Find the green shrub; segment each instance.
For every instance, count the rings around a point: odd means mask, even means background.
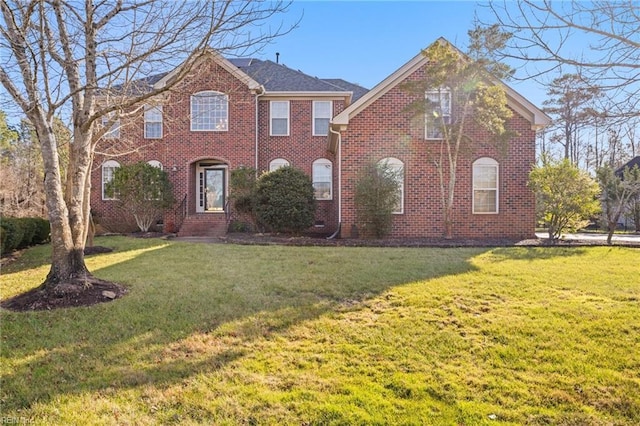
[[[232,170],[230,174],[229,191],[229,199],[233,209],[240,219],[243,219],[249,222],[251,227],[255,228],[257,224],[255,203],[256,197],[256,188],[257,182],[255,169],[248,167],[239,167],[238,169]]]
[[[314,191],[311,179],[303,171],[290,167],[283,167],[275,171],[263,174],[257,181],[256,192],[256,211],[258,222],[275,232],[298,234],[313,225],[316,206],[314,196]]]
[[[3,218],[0,225],[3,229],[2,240],[2,254],[8,253],[18,248],[22,241],[24,234],[24,230],[20,222],[15,218]]]
[[[33,238],[32,244],[42,244],[48,242],[50,238],[50,224],[48,220],[40,218],[34,218],[36,225],[36,230],[35,234]]]
[[[15,219],[20,227],[22,228],[23,234],[17,248],[22,249],[31,246],[37,229],[37,225],[33,218],[19,218]]]

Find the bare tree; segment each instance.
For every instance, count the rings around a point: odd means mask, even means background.
[[[51,269],[41,289],[61,292],[76,291],[93,283],[99,283],[86,268],[83,253],[88,226],[90,191],[90,171],[97,142],[122,115],[141,106],[146,101],[168,91],[188,75],[201,56],[211,47],[221,54],[241,54],[258,48],[288,30],[278,26],[271,28],[269,24],[274,16],[287,10],[288,5],[279,1],[269,2],[238,0],[188,2],[169,0],[133,0],[66,2],[59,0],[0,0],[0,51],[3,61],[0,65],[0,81],[12,99],[20,108],[35,128],[44,164],[46,202],[50,221],[53,252]],[[69,166],[65,182],[61,174],[57,139],[52,127],[55,115],[67,115],[71,123],[72,139],[69,151]],[[138,83],[159,72],[173,69],[177,70],[163,87],[142,91]],[[100,125],[103,117],[109,117],[104,126]]]
[[[519,60],[526,64],[528,78],[551,74],[557,75],[567,72],[567,68],[594,82],[613,99],[617,99],[616,108],[608,108],[608,114],[622,117],[636,116],[640,105],[640,33],[637,28],[640,17],[640,3],[634,0],[585,2],[579,1],[521,0],[517,2],[490,2],[488,6],[493,12],[498,23],[504,31],[511,33],[512,37],[501,51],[504,58]]]

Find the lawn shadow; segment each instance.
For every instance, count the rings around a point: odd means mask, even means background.
[[[470,260],[490,248],[425,249],[321,247],[240,246],[217,244],[169,243],[162,241],[165,246],[142,252],[134,257],[92,272],[99,278],[124,284],[130,293],[122,299],[106,304],[47,312],[19,313],[3,312],[3,357],[11,362],[13,370],[2,375],[1,392],[5,411],[27,409],[35,402],[42,404],[56,399],[58,395],[102,391],[106,389],[126,389],[149,385],[164,389],[197,374],[214,372],[250,353],[258,341],[284,332],[290,328],[337,310],[358,309],[362,302],[376,297],[398,285],[468,272],[475,269]],[[133,244],[125,250],[136,249]]]
[[[561,257],[565,257],[567,258],[586,255],[588,248],[575,246],[549,246],[537,247],[519,247],[497,248],[491,251],[492,260],[499,262],[501,261],[520,260],[527,260],[531,261],[545,259],[549,259]]]

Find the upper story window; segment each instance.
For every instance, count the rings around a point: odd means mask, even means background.
[[[112,139],[120,137],[120,120],[119,118],[113,121],[109,129],[103,136],[103,138]],[[102,126],[105,127],[109,126],[109,124],[114,116],[113,112],[102,116],[101,121]]]
[[[108,183],[113,180],[116,169],[120,167],[120,165],[117,161],[113,160],[107,160],[102,165],[102,200],[112,200],[117,198],[116,195],[112,189],[108,187]]]
[[[332,101],[313,101],[313,136],[327,136],[329,129],[329,123],[331,118],[332,110]]]
[[[279,169],[280,168],[290,166],[290,162],[285,159],[281,158],[279,158],[272,160],[269,164],[269,171],[271,172]]]
[[[404,213],[404,163],[399,159],[392,157],[384,158],[378,162],[378,167],[391,174],[398,184],[398,201],[392,213],[396,214],[400,214]]]
[[[289,114],[290,108],[289,101],[270,101],[270,136],[289,136]]]
[[[315,199],[320,200],[332,200],[332,164],[330,160],[322,158],[313,162],[312,169],[312,179],[314,190]]]
[[[151,139],[159,139],[163,137],[163,123],[162,106],[153,106],[145,105],[144,112],[144,138]]]
[[[213,91],[202,91],[191,96],[191,131],[228,131],[228,96],[222,93]]]
[[[499,167],[498,162],[491,158],[484,157],[477,160],[473,163],[473,205],[472,209],[474,214],[494,214],[498,213],[498,206],[499,194],[498,187]]]
[[[440,88],[440,89],[425,91],[426,108],[425,119],[425,139],[443,139],[443,134],[442,129],[444,124],[445,125],[451,124],[451,114],[452,110],[451,105],[451,93],[449,89],[445,88]]]

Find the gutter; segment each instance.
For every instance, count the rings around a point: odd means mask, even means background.
[[[335,232],[330,236],[326,239],[333,239],[339,236],[341,230],[342,216],[342,206],[341,185],[342,175],[341,168],[342,170],[341,155],[341,132],[333,130],[330,122],[329,127],[330,134],[331,133],[337,137],[336,161],[338,164],[338,180],[337,184],[338,188],[337,194],[338,200],[338,226]]]
[[[255,98],[255,148],[254,146],[255,152],[255,157],[254,159],[256,175],[257,176],[259,172],[258,167],[259,156],[258,152],[259,148],[259,98],[265,94],[265,90],[263,86],[260,86],[259,91],[260,92],[256,91]]]

